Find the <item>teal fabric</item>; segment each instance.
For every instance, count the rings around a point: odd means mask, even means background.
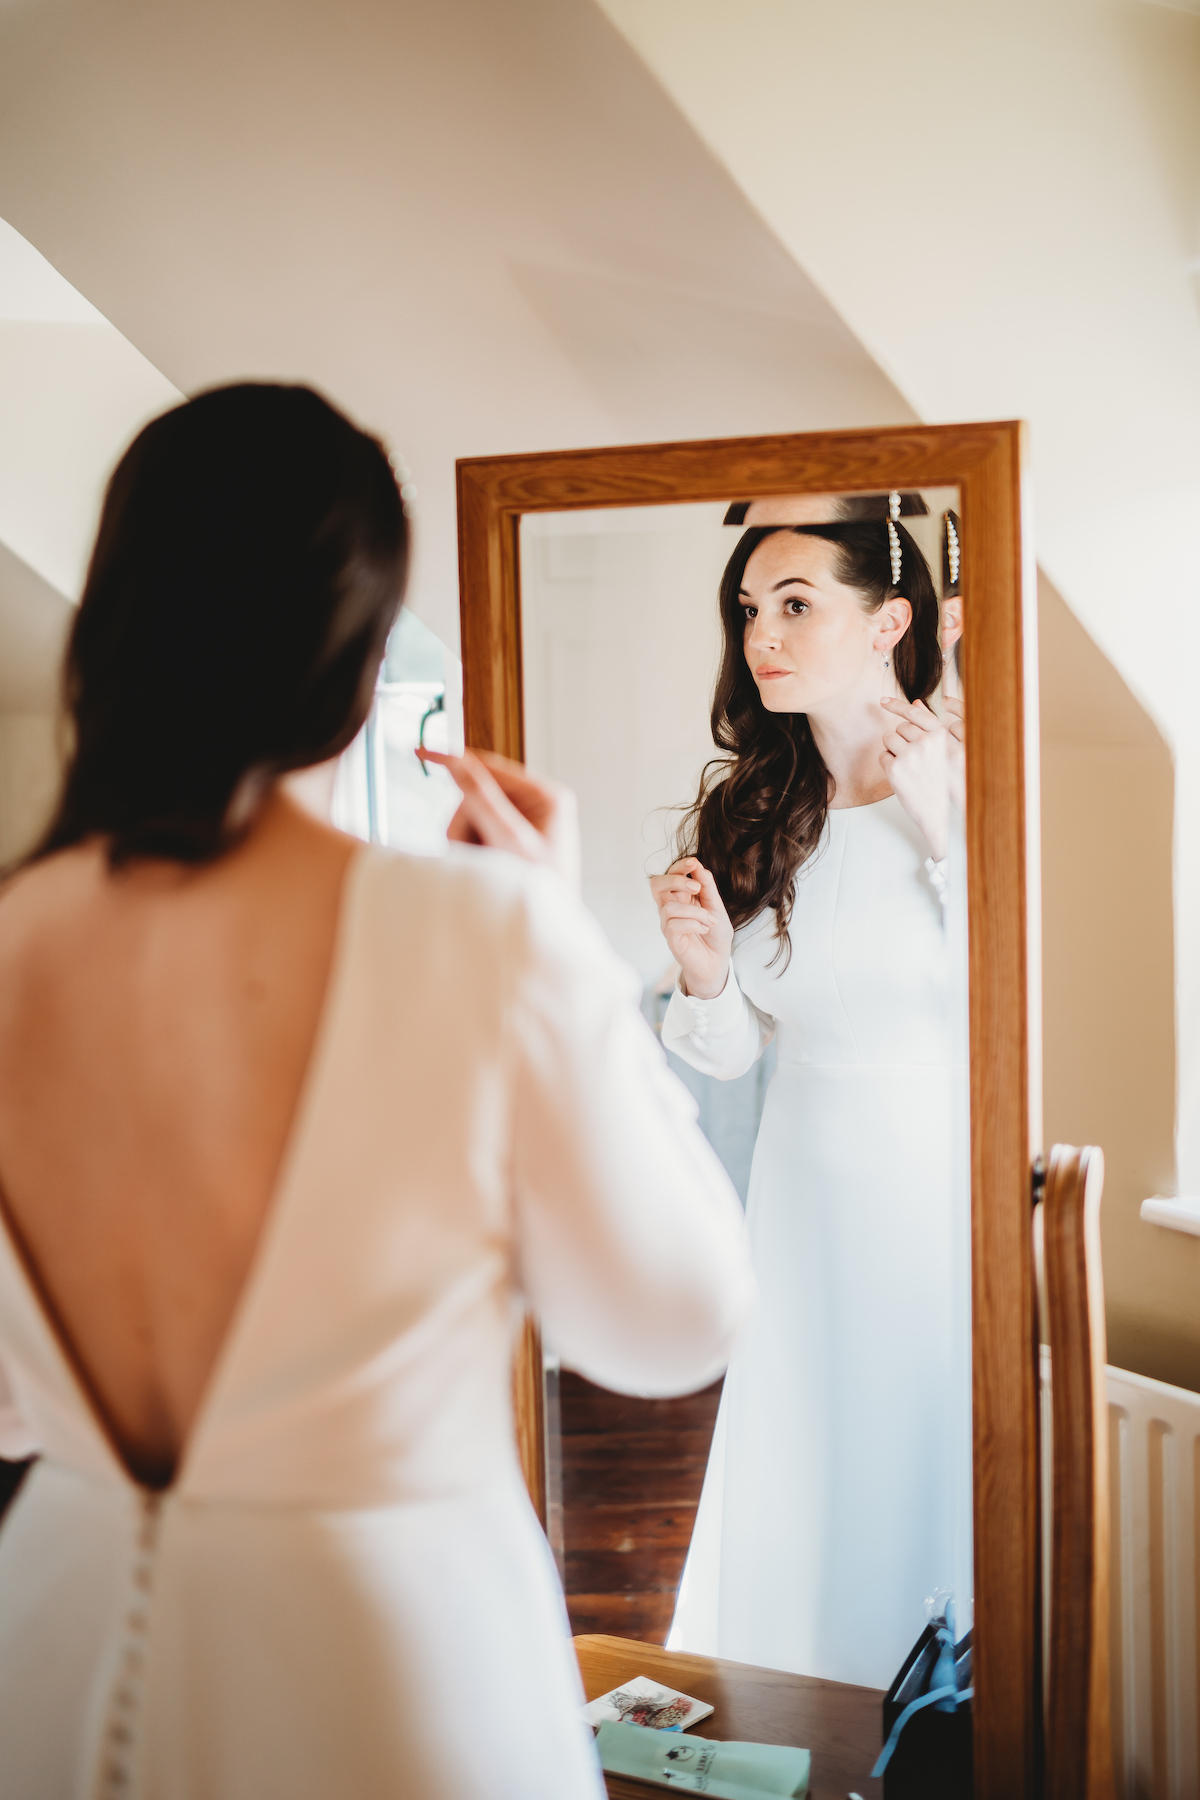
[[[634,1725],[606,1722],[599,1727],[596,1744],[603,1769],[682,1792],[708,1794],[715,1800],[761,1800],[770,1795],[799,1800],[808,1793],[810,1755],[806,1749],[740,1742],[723,1743],[686,1734],[663,1732]]]

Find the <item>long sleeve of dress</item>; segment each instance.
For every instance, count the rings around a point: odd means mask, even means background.
[[[696,1109],[639,1012],[637,976],[616,958],[596,923],[549,875],[529,885],[528,938],[515,1016],[517,1061],[513,1152],[519,1281],[555,1349],[573,1368],[617,1391],[665,1395],[698,1389],[723,1371],[754,1291],[742,1210],[726,1173],[695,1123]]]
[[[667,1008],[662,1031],[663,1045],[699,1070],[720,1079],[733,1080],[745,1073],[773,1039],[775,1022],[753,1005],[741,990],[731,963],[725,988],[717,998],[706,1000],[686,995],[678,985]]]

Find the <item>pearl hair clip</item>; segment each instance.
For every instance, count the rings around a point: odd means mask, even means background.
[[[894,491],[889,494],[889,509],[887,525],[891,570],[891,581],[893,588],[899,584],[902,566],[902,550],[895,522],[900,517],[901,505],[901,497],[900,492]]]
[[[412,517],[412,504],[416,499],[418,490],[403,456],[395,450],[387,449],[387,456],[400,492],[405,517]]]
[[[945,523],[946,527],[948,564],[950,582],[952,586],[958,584],[961,557],[960,542],[953,518],[947,513]]]

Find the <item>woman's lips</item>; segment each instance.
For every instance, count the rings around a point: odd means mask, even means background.
[[[755,670],[755,676],[757,680],[766,680],[786,678],[792,674],[791,670],[763,666]]]

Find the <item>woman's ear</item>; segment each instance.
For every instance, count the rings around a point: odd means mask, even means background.
[[[875,615],[877,627],[872,647],[881,651],[892,649],[909,628],[912,620],[912,608],[910,602],[902,596],[897,596],[883,604]]]
[[[941,615],[940,642],[943,653],[948,652],[963,634],[963,602],[960,596],[946,599],[942,602]]]

